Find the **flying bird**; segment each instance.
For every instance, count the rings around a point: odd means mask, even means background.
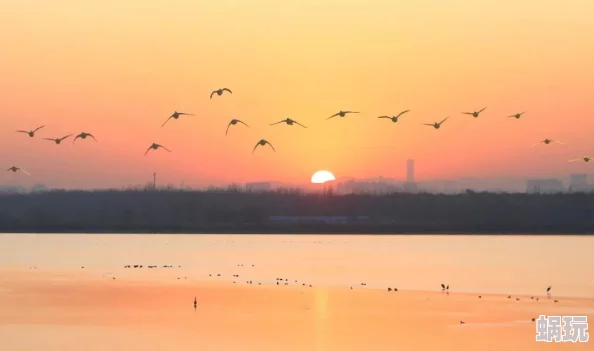
[[[25,174],[30,176],[30,174],[24,170],[20,168],[15,166],[12,166],[5,171],[11,171],[15,173],[18,171],[20,171]]]
[[[232,125],[236,125],[238,123],[244,124],[246,127],[250,127],[247,124],[242,121],[238,119],[233,119],[229,122],[225,135],[227,135],[229,128]]]
[[[232,93],[232,91],[227,88],[220,88],[222,89],[215,90],[211,93],[210,98],[211,100],[214,94],[218,94],[216,95],[220,96],[222,95],[224,91],[226,91],[230,93]]]
[[[342,111],[342,110],[337,113],[327,118],[328,119],[332,118],[337,116],[344,117],[347,115],[345,114],[354,113],[358,113],[360,112],[352,111]]]
[[[525,112],[517,113],[513,115],[508,116],[508,118],[513,118],[520,119],[520,117],[527,111],[523,111]]]
[[[174,113],[163,123],[161,127],[162,127],[172,118],[173,118],[177,120],[180,116],[184,115],[195,116],[192,114],[186,113],[174,111]]]
[[[58,145],[64,140],[71,136],[73,134],[69,134],[61,138],[44,138],[44,140],[47,140],[54,141],[56,145]]]
[[[76,136],[73,140],[73,144],[78,138],[85,139],[88,137],[90,137],[97,142],[96,138],[91,134],[90,133],[82,132],[80,134]]]
[[[546,290],[547,293],[550,292],[550,291],[552,287],[553,286],[549,286]]]
[[[588,163],[593,159],[587,156],[584,157],[578,158],[567,161],[569,162],[582,161],[586,163]]]
[[[17,130],[17,132],[24,133],[28,134],[29,137],[34,137],[35,133],[36,132],[40,129],[46,126],[44,125],[41,126],[33,130],[27,131],[21,130]]]
[[[472,116],[476,118],[479,117],[479,114],[484,111],[487,107],[484,108],[478,111],[470,112],[462,112],[462,114],[467,114]]]
[[[160,148],[161,148],[169,152],[171,152],[170,150],[161,145],[156,143],[152,143],[152,144],[147,150],[145,153],[145,155],[152,149],[156,150]]]
[[[258,146],[265,146],[267,144],[272,148],[275,153],[275,150],[272,144],[266,140],[265,139],[261,139],[255,146],[252,152],[252,154],[253,154]]]
[[[308,128],[296,121],[291,119],[292,118],[287,118],[285,119],[275,123],[269,125],[274,125],[282,123],[285,123],[290,126],[294,124],[296,124],[305,128]]]
[[[377,118],[383,119],[384,118],[389,119],[393,122],[395,123],[397,122],[399,117],[404,114],[410,111],[408,110],[407,110],[400,112],[398,115],[394,116],[381,116]]]
[[[564,143],[557,141],[553,140],[546,138],[548,139],[545,139],[537,143],[533,144],[533,147],[542,143],[546,144],[547,145],[551,144],[549,143],[555,143],[562,144]]]
[[[430,124],[425,123],[424,125],[431,126],[435,128],[435,129],[439,129],[440,128],[442,123],[443,123],[448,119],[450,118],[448,117],[447,117],[440,122],[437,122]]]

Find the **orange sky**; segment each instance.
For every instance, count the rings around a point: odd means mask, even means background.
[[[589,170],[593,165],[566,162],[571,158],[594,154],[594,44],[594,2],[587,0],[408,1],[386,0],[217,1],[171,0],[21,0],[0,3],[0,109],[1,121],[0,158],[6,169],[13,164],[33,173],[31,177],[4,172],[0,184],[28,185],[39,183],[60,187],[121,186],[146,183],[156,170],[162,183],[199,185],[264,180],[308,182],[315,169],[328,169],[338,176],[405,178],[405,159],[417,160],[417,179],[452,178],[462,176],[537,176],[560,175]],[[87,139],[73,146],[71,140],[57,146],[40,138],[59,136],[84,131],[93,133],[100,143]],[[412,110],[396,124],[375,117],[395,113],[404,109]],[[293,118],[310,128],[267,125],[287,117]],[[160,125],[175,109],[197,115]],[[361,114],[325,121],[327,117],[341,109],[361,110]],[[278,153],[265,149],[250,152],[261,137],[271,141]],[[174,152],[143,153],[152,142],[159,142]],[[225,129],[232,116],[243,120],[252,127],[233,126],[225,138]],[[548,137],[567,143],[533,148],[531,144]],[[222,87],[229,87],[234,93],[209,100],[211,90]],[[34,139],[14,130],[29,129],[47,123]],[[443,119],[452,116],[439,131],[420,125]],[[489,107],[478,120],[459,112]],[[522,120],[504,118],[511,113],[528,111]]]

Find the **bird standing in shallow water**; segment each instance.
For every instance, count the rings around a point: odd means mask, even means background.
[[[462,114],[467,114],[472,116],[476,118],[479,117],[480,113],[484,111],[486,108],[486,107],[478,111],[468,112],[462,112]]]
[[[381,116],[377,118],[384,119],[389,119],[394,123],[398,122],[398,118],[402,115],[410,111],[411,110],[407,110],[400,112],[398,115],[394,116]]]
[[[11,172],[16,173],[18,171],[20,171],[25,174],[30,176],[30,174],[24,170],[20,168],[15,166],[12,166],[5,171],[13,171]]]
[[[47,140],[54,141],[56,145],[58,145],[64,140],[72,135],[73,134],[70,134],[61,138],[44,138],[44,140]]]
[[[227,135],[229,128],[232,125],[236,125],[238,123],[244,124],[246,127],[250,127],[247,124],[242,121],[238,119],[232,119],[229,123],[227,127],[227,129],[225,135]]]
[[[195,311],[196,311],[197,305],[197,301],[196,296],[193,303],[194,307]]]
[[[440,128],[442,123],[443,123],[448,119],[450,118],[448,117],[447,117],[440,122],[436,122],[432,124],[425,123],[424,125],[431,126],[435,128],[435,129],[439,129]]]
[[[82,132],[74,138],[73,143],[79,138],[83,139],[87,139],[85,138],[90,137],[97,142],[96,138],[91,134],[90,133]]]
[[[287,125],[292,126],[294,124],[296,124],[305,128],[308,128],[296,121],[291,119],[292,118],[287,118],[285,119],[275,123],[269,125],[274,125],[282,123],[286,123]]]
[[[145,153],[145,155],[152,149],[156,150],[160,148],[161,148],[169,152],[171,152],[170,150],[161,145],[156,143],[152,143],[152,144],[147,150]]]
[[[352,111],[342,111],[342,110],[337,113],[327,118],[327,119],[331,119],[331,118],[339,116],[340,117],[345,117],[347,113],[348,114],[350,113],[354,114],[358,114],[360,112]]]
[[[33,130],[27,131],[22,130],[18,130],[16,131],[20,133],[24,133],[28,134],[29,137],[34,137],[35,133],[36,132],[40,129],[46,126],[44,125],[41,126]]]
[[[253,154],[258,146],[265,146],[267,144],[272,148],[275,153],[275,150],[271,143],[270,143],[266,140],[265,139],[261,139],[255,146],[252,153]]]
[[[172,118],[177,120],[179,117],[183,115],[194,116],[193,114],[186,113],[174,111],[174,113],[163,123],[161,127],[162,127]]]
[[[230,93],[232,93],[232,91],[227,88],[220,88],[222,89],[215,90],[211,93],[210,98],[211,100],[214,94],[218,94],[216,95],[220,96],[222,95],[224,91],[226,91]]]

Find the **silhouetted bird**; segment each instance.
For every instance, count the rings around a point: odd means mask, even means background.
[[[197,307],[197,301],[196,296],[193,303],[194,307],[195,311]]]
[[[268,140],[262,139],[255,145],[255,146],[252,152],[253,153],[254,153],[257,147],[260,146],[265,146],[267,144],[272,148],[275,153],[275,149],[272,144],[267,141]]]
[[[513,115],[508,116],[508,118],[513,118],[520,119],[520,117],[527,111],[523,111],[525,112],[517,113]]]
[[[170,150],[161,145],[156,143],[152,143],[152,144],[147,150],[145,153],[145,155],[152,149],[156,150],[160,148],[161,148],[169,152],[171,152]]]
[[[395,123],[397,122],[399,117],[404,114],[410,111],[411,110],[407,110],[400,112],[398,115],[394,116],[381,116],[377,118],[384,119],[389,119],[393,122]]]
[[[337,116],[344,117],[345,117],[347,113],[348,115],[349,113],[356,114],[360,112],[352,111],[342,111],[342,110],[337,113],[327,118],[328,119],[330,119]]]
[[[15,166],[12,166],[5,171],[11,171],[15,173],[18,171],[20,171],[25,174],[30,176],[30,174],[24,170],[20,168]]]
[[[546,144],[544,145],[549,145],[550,143],[554,143],[563,144],[563,143],[558,141],[552,140],[547,138],[537,143],[533,144],[533,147],[538,145],[542,143]]]
[[[163,123],[161,127],[162,127],[172,118],[177,120],[179,117],[183,115],[194,116],[193,114],[186,113],[174,111],[174,113]]]
[[[440,122],[437,122],[430,124],[425,123],[424,125],[431,126],[435,128],[435,129],[439,129],[444,122],[448,119],[450,118],[448,117],[447,117]]]
[[[91,134],[90,133],[82,132],[80,134],[76,136],[73,140],[73,144],[78,138],[85,139],[88,137],[90,137],[97,142],[96,138]]]
[[[441,285],[442,289],[443,292],[446,288],[445,284],[442,283]]]
[[[547,293],[549,293],[552,287],[553,286],[549,286],[546,290]]]
[[[270,126],[282,123],[285,123],[290,126],[294,124],[296,124],[305,128],[308,128],[294,120],[291,119],[291,118],[287,118],[285,119],[280,121],[269,125],[272,125]]]
[[[466,323],[464,321],[460,321],[461,326],[462,325]]]
[[[462,114],[467,114],[472,116],[476,118],[479,117],[480,113],[484,111],[486,108],[486,107],[478,111],[470,112],[462,112]]]
[[[35,133],[36,132],[40,129],[46,126],[44,125],[41,126],[33,130],[27,131],[22,130],[18,130],[16,131],[20,133],[24,133],[28,134],[29,137],[34,137]]]
[[[582,161],[586,163],[588,163],[593,159],[587,156],[584,157],[578,158],[567,161],[569,162]]]
[[[232,125],[236,125],[238,123],[244,124],[246,127],[250,127],[247,124],[242,121],[238,119],[232,119],[229,123],[227,127],[225,135],[227,135],[229,128]]]
[[[211,93],[210,98],[211,100],[214,94],[218,94],[216,95],[220,96],[222,95],[224,91],[226,91],[230,93],[232,93],[232,91],[227,88],[220,88],[222,89],[215,90]]]
[[[73,134],[70,134],[60,138],[44,138],[44,140],[47,140],[54,141],[56,145],[58,145],[64,140],[71,136]]]

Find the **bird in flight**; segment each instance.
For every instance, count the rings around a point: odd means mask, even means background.
[[[229,128],[232,125],[236,125],[238,123],[244,124],[246,127],[250,127],[247,124],[242,121],[238,119],[233,119],[229,122],[225,135],[227,135]]]
[[[275,123],[269,125],[274,125],[282,123],[285,123],[290,126],[294,124],[296,124],[305,128],[308,128],[296,121],[291,119],[292,118],[287,118],[285,119]]]
[[[177,120],[180,116],[184,115],[195,116],[192,114],[186,113],[174,111],[174,113],[165,121],[161,127],[162,127],[172,118],[176,119]]]
[[[569,162],[582,161],[586,163],[588,163],[592,161],[592,158],[591,158],[587,156],[579,158],[578,158],[567,161]]]
[[[96,138],[91,134],[90,133],[82,132],[74,138],[73,143],[79,138],[83,139],[87,139],[85,138],[90,137],[97,142]]]
[[[389,119],[393,122],[395,123],[397,122],[399,117],[404,114],[410,111],[408,110],[407,110],[400,112],[398,115],[394,116],[381,116],[377,118],[385,118]]]
[[[147,150],[145,153],[145,155],[152,149],[156,150],[160,148],[161,148],[169,152],[171,152],[170,150],[161,145],[156,143],[152,143],[152,144]]]
[[[533,147],[542,143],[546,144],[547,145],[551,143],[555,143],[562,144],[564,143],[557,141],[553,140],[546,138],[548,139],[545,139],[537,143],[533,144]]]
[[[440,122],[436,122],[431,124],[424,123],[424,125],[431,126],[435,128],[435,129],[439,129],[440,128],[442,123],[443,123],[448,119],[450,118],[448,117],[447,117]]]
[[[484,108],[478,111],[470,112],[462,112],[462,114],[467,114],[472,116],[476,118],[479,117],[479,114],[484,111],[487,107]]]
[[[252,154],[253,154],[258,146],[265,146],[267,144],[272,148],[275,153],[275,150],[272,144],[266,140],[265,139],[261,139],[255,146],[252,152]]]
[[[227,88],[220,88],[222,89],[215,90],[211,93],[210,98],[211,100],[214,94],[218,94],[216,95],[220,96],[222,95],[224,91],[226,91],[230,93],[232,93],[232,91]]]
[[[47,140],[54,141],[56,145],[58,145],[64,140],[71,136],[73,134],[69,134],[61,138],[44,138],[44,140]]]
[[[520,117],[527,111],[523,111],[525,112],[517,113],[513,115],[508,116],[508,118],[513,118],[520,119]]]
[[[27,175],[31,175],[29,173],[24,170],[20,168],[15,166],[12,166],[5,171],[11,171],[16,173],[17,171],[21,171],[23,173]]]
[[[327,118],[328,119],[332,118],[337,116],[344,117],[347,115],[345,114],[354,113],[358,113],[360,112],[352,111],[342,111],[342,110],[337,113]]]
[[[41,126],[33,130],[27,131],[21,130],[17,130],[17,132],[24,133],[28,134],[29,137],[34,137],[35,133],[36,132],[40,129],[46,126],[44,125]]]

